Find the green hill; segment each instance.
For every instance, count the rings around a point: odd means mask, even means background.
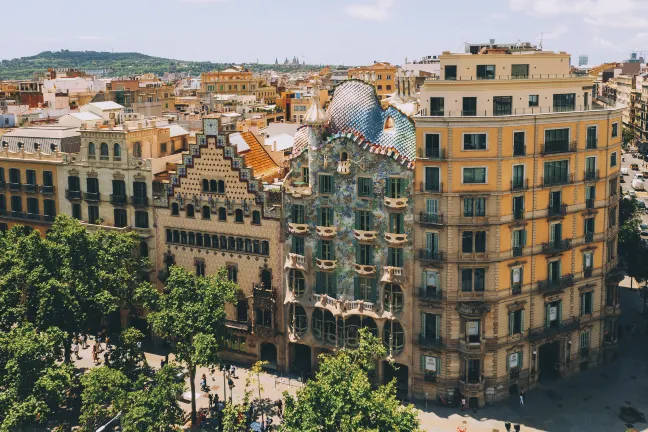
[[[0,79],[31,79],[34,72],[42,72],[50,68],[73,68],[81,70],[109,70],[109,76],[117,77],[137,75],[145,73],[154,73],[160,76],[166,72],[187,72],[194,75],[213,70],[223,70],[232,64],[205,62],[183,61],[150,56],[138,53],[119,53],[88,51],[76,51],[63,50],[55,52],[46,51],[34,56],[0,61]],[[308,65],[294,67],[270,64],[254,64],[244,64],[252,71],[259,72],[270,69],[280,72],[303,70],[301,71],[319,70],[322,66]]]

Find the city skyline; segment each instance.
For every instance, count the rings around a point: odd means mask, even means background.
[[[588,55],[591,64],[627,60],[631,51],[648,51],[648,18],[643,17],[648,10],[648,4],[639,0],[621,0],[614,2],[599,0],[575,0],[567,3],[556,0],[496,0],[487,4],[466,1],[452,4],[431,4],[422,0],[334,0],[324,3],[304,4],[290,0],[263,2],[259,0],[171,0],[130,2],[115,0],[111,9],[129,11],[122,20],[103,21],[112,14],[95,14],[74,5],[66,11],[68,20],[75,23],[74,31],[53,31],[46,13],[30,17],[32,27],[29,33],[19,31],[18,23],[12,19],[4,25],[17,43],[4,48],[2,60],[35,55],[43,51],[74,50],[133,52],[179,60],[227,63],[259,62],[269,64],[295,56],[309,64],[337,64],[352,65],[386,61],[398,64],[447,51],[461,51],[464,42],[479,43],[493,39],[504,44],[519,41],[540,44],[541,34],[544,49],[567,52],[572,55],[572,63],[577,65],[578,55]],[[19,14],[21,6],[12,2],[2,8],[8,16]],[[128,16],[148,16],[147,20],[139,21],[142,31],[138,30]],[[47,2],[37,0],[35,6],[52,7]],[[183,20],[192,31],[181,31]],[[270,35],[274,42],[260,44]],[[225,43],[220,43],[219,37],[227,38]]]

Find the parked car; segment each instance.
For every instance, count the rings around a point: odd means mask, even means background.
[[[630,190],[628,194],[630,197],[635,198],[637,197],[637,195],[635,191],[634,190]]]
[[[631,169],[631,170],[638,171],[639,169],[639,168],[638,164],[634,163],[630,165]]]
[[[622,167],[621,170],[620,169],[622,175],[629,175],[629,169],[626,167]]]
[[[638,208],[643,209],[645,210],[646,208],[646,203],[644,201],[640,200],[638,202]]]

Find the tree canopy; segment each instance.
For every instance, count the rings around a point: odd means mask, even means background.
[[[640,235],[640,229],[641,219],[639,211],[638,203],[636,199],[623,198],[620,202],[619,213],[619,221],[620,227],[618,241],[618,247],[619,255],[623,260],[627,268],[626,273],[639,282],[643,282],[648,281],[648,266],[645,265],[645,257],[648,252],[648,248]]]
[[[420,430],[416,409],[412,406],[402,406],[396,398],[395,382],[382,386],[375,387],[370,380],[368,372],[374,364],[385,356],[385,349],[380,340],[367,331],[361,330],[361,346],[356,350],[341,349],[335,356],[321,355],[319,369],[314,380],[309,381],[293,398],[288,392],[284,393],[285,404],[284,423],[279,430],[286,432],[352,432],[367,431],[377,432],[384,431],[407,432]]]

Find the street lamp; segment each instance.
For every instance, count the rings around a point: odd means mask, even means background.
[[[108,426],[109,426],[115,421],[119,419],[122,413],[120,411],[116,416],[107,423],[104,425],[98,428],[95,432],[104,432]]]

